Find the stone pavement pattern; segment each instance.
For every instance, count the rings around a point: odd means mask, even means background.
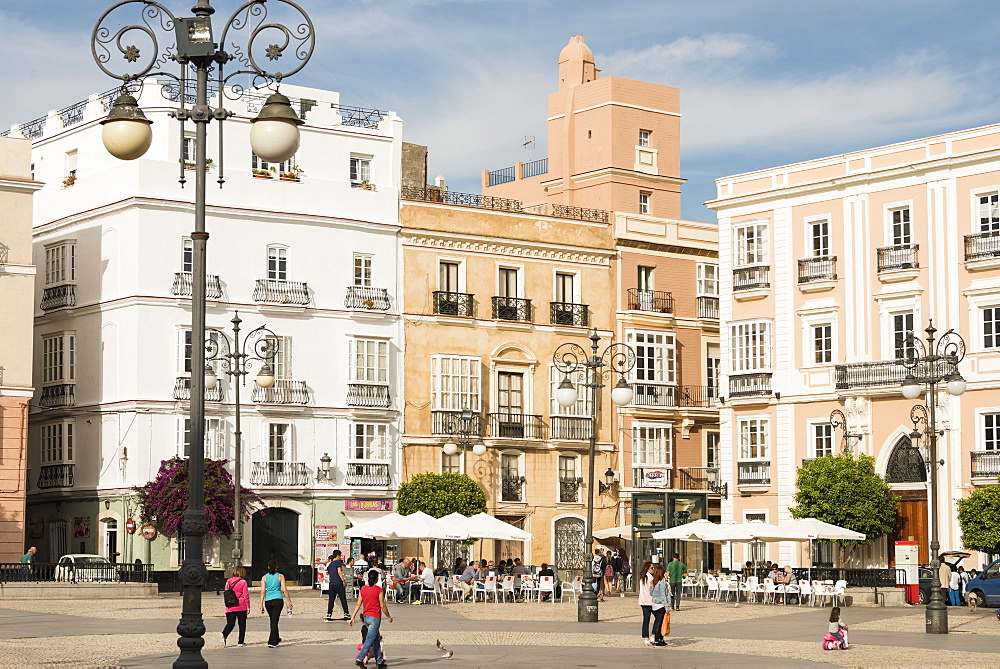
[[[924,635],[922,609],[845,608],[844,619],[852,626],[852,649],[845,652],[824,651],[819,648],[829,609],[802,607],[686,601],[683,611],[674,613],[669,648],[644,648],[638,634],[641,617],[634,597],[610,599],[601,606],[602,623],[591,625],[576,623],[576,604],[490,603],[410,606],[390,605],[396,622],[382,625],[390,666],[441,664],[445,667],[471,667],[495,665],[589,667],[666,666],[804,666],[815,663],[849,666],[1000,666],[997,653],[1000,625],[992,611],[950,610],[953,634],[937,636]],[[181,598],[168,596],[146,600],[0,601],[0,650],[3,666],[168,666],[176,656],[176,625]],[[325,601],[309,591],[293,594],[296,615],[281,618],[283,643],[279,649],[266,648],[267,619],[256,612],[249,618],[248,648],[222,647],[219,633],[224,623],[221,598],[209,593],[205,598],[207,634],[204,655],[212,667],[265,667],[280,664],[325,664],[350,667],[360,637],[359,628],[350,629],[345,622],[324,623]],[[433,644],[437,638],[456,653],[452,660],[443,660]]]

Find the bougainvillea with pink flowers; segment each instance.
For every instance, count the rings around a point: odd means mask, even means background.
[[[175,536],[179,531],[188,503],[188,460],[177,457],[162,461],[156,477],[146,485],[133,488],[139,499],[140,514],[143,522],[155,522],[165,536]],[[216,536],[230,536],[234,529],[234,495],[235,489],[232,477],[226,468],[227,460],[214,460],[206,458],[204,462],[204,509],[208,526],[208,534]],[[261,499],[254,491],[241,486],[241,509],[244,522],[249,520],[256,509],[264,505]]]

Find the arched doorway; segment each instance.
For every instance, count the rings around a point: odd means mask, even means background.
[[[890,567],[895,565],[895,541],[919,541],[919,562],[924,563],[929,562],[927,492],[926,488],[927,471],[923,456],[919,448],[913,445],[909,437],[903,435],[895,444],[886,465],[886,481],[900,499],[896,524],[892,531],[888,536],[888,555]]]
[[[284,508],[265,508],[252,515],[252,537],[251,580],[260,580],[267,569],[267,565],[270,560],[277,560],[279,571],[285,575],[287,581],[298,581],[298,533],[299,515],[294,511]]]

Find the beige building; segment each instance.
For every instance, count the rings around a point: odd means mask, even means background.
[[[27,478],[26,455],[28,420],[28,404],[33,394],[32,377],[32,326],[35,267],[32,263],[32,193],[43,185],[32,178],[31,141],[2,137],[0,141],[0,209],[5,213],[0,220],[0,562],[11,562],[19,560],[26,546],[42,536],[45,527],[25,527],[25,499]]]

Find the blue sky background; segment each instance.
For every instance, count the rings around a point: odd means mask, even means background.
[[[643,2],[595,0],[298,0],[314,19],[320,37],[316,53],[304,71],[289,82],[341,91],[343,103],[396,110],[405,121],[404,139],[430,146],[430,174],[443,174],[453,189],[479,192],[479,170],[500,168],[528,158],[522,144],[525,135],[536,136],[535,158],[545,154],[546,95],[556,88],[556,56],[572,34],[583,34],[603,73],[672,85],[681,89],[682,137],[683,216],[694,221],[715,219],[701,203],[713,197],[716,177],[1000,121],[998,96],[1000,3],[995,0],[806,0],[651,0]],[[0,61],[5,62],[7,95],[0,108],[0,128],[41,116],[114,85],[93,63],[89,43],[92,25],[112,0],[0,0]],[[187,14],[194,0],[161,0],[176,14]],[[238,7],[237,0],[215,0],[219,18]]]

